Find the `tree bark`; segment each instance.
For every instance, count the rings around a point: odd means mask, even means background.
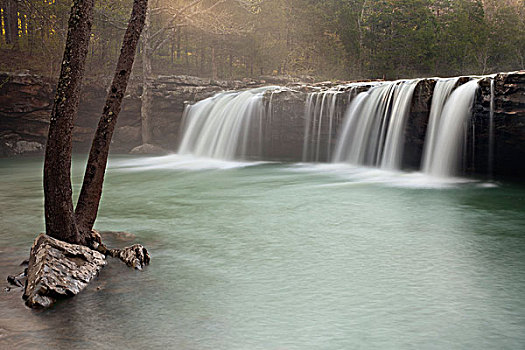
[[[178,28],[177,31],[176,44],[177,60],[180,60],[181,56],[181,28]]]
[[[44,165],[44,186],[46,231],[49,236],[74,244],[82,243],[79,235],[73,210],[71,176],[72,136],[73,123],[77,113],[80,95],[80,89],[84,72],[92,24],[94,0],[74,0],[68,26],[68,32],[58,85],[51,116]]]
[[[142,134],[142,144],[150,143],[152,137],[151,132],[150,120],[151,116],[151,80],[152,70],[151,57],[152,53],[151,40],[151,34],[150,11],[147,10],[142,39],[143,45],[142,55],[143,83],[143,89],[141,99],[141,112]]]
[[[5,27],[4,27],[6,35],[6,44],[17,44],[18,40],[18,2],[15,0],[6,0],[5,2],[4,23]]]
[[[145,23],[148,0],[134,0],[132,13],[123,41],[121,50],[112,84],[94,137],[85,173],[83,184],[75,212],[79,232],[85,238],[89,238],[96,218],[99,206],[111,140],[121,108],[121,104],[126,91],[134,60],[139,39]]]
[[[212,80],[217,80],[218,78],[218,73],[216,59],[215,47],[212,47],[211,59],[212,73],[211,78],[212,76]]]

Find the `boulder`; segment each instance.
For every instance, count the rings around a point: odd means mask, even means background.
[[[51,306],[57,299],[74,296],[84,289],[90,281],[96,277],[102,267],[107,263],[104,255],[85,246],[71,244],[55,239],[44,234],[40,234],[36,239],[31,249],[29,263],[27,271],[27,280],[23,296],[27,306],[34,308],[46,308]]]

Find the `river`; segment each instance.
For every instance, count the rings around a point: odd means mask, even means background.
[[[112,156],[96,228],[102,231],[128,231],[135,237],[108,234],[103,237],[111,245],[120,247],[139,241],[151,251],[152,263],[143,271],[134,271],[113,259],[86,291],[43,312],[25,308],[19,291],[5,292],[5,275],[20,272],[20,261],[27,258],[32,241],[43,228],[42,162],[40,158],[0,159],[0,274],[2,278],[0,300],[0,348],[77,349],[93,348],[106,349],[154,348],[234,350],[325,349],[519,349],[525,347],[525,186],[509,183],[496,183],[459,179],[442,182],[417,173],[410,174],[336,164],[242,163],[202,160],[171,155],[163,157]],[[75,158],[73,170],[74,190],[78,193],[85,159]]]

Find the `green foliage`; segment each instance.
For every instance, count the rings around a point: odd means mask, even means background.
[[[227,79],[266,75],[310,75],[325,79],[380,78],[394,78],[439,75],[479,74],[525,68],[525,3],[519,0],[248,0],[200,1],[196,6],[187,8],[195,0],[150,0],[152,10],[151,33],[162,33],[155,38],[156,47],[152,54],[153,71],[157,74],[187,74]],[[4,69],[31,69],[46,74],[57,74],[71,1],[24,0],[18,2],[21,21],[18,41],[12,45],[0,39],[0,66]],[[128,19],[131,0],[97,0],[88,66],[88,71],[93,75],[107,75],[111,72],[118,53],[124,25]],[[184,15],[172,16],[186,7]]]

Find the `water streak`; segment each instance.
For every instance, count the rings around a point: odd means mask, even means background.
[[[493,177],[494,159],[494,121],[495,99],[495,80],[493,76],[490,85],[490,104],[489,127],[489,142],[488,165],[488,174],[491,179]]]
[[[266,91],[277,87],[273,86],[235,92],[224,92],[186,107],[183,125],[183,135],[178,154],[227,160],[244,159],[250,156],[261,156],[262,148],[262,137],[263,120],[265,116],[265,110],[263,102],[263,96]]]
[[[305,108],[306,123],[305,124],[305,133],[303,147],[303,161],[320,161],[323,156],[321,147],[323,139],[326,139],[326,156],[328,160],[331,156],[332,140],[335,128],[339,123],[340,114],[337,108],[337,102],[343,91],[335,90],[328,90],[326,91],[310,93],[307,97]],[[324,133],[328,134],[327,138],[322,137]]]
[[[429,172],[431,161],[435,153],[437,135],[440,123],[442,112],[446,102],[458,82],[459,78],[449,78],[447,79],[439,79],[436,84],[433,93],[431,107],[423,151],[422,166],[423,172]]]
[[[404,133],[414,91],[419,80],[409,80],[407,81],[398,81],[379,84],[368,91],[358,95],[350,105],[346,112],[344,123],[341,130],[333,159],[334,162],[344,162],[352,164],[374,166],[393,170],[401,168],[401,164],[404,144]]]
[[[425,172],[431,175],[441,177],[449,177],[458,175],[461,158],[465,150],[465,143],[467,126],[478,85],[479,79],[474,79],[454,90],[454,91],[447,100],[442,111],[439,126],[436,132],[435,150],[429,162]]]

